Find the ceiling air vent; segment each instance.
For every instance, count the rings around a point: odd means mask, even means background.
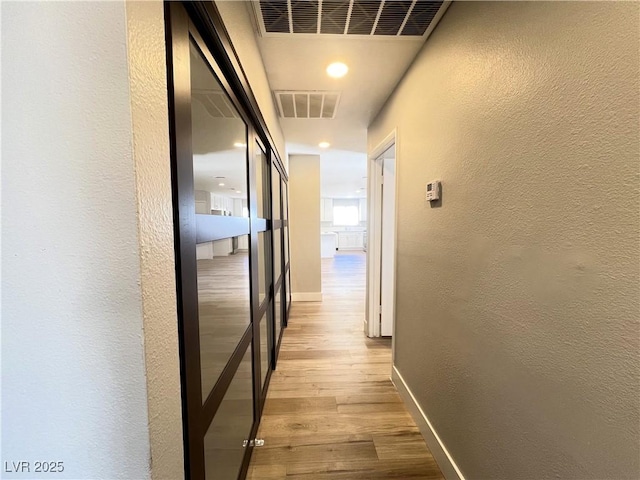
[[[309,34],[354,35],[388,37],[424,37],[431,31],[450,3],[450,1],[434,0],[253,0],[259,25],[263,34]]]
[[[274,91],[276,101],[281,117],[286,118],[314,118],[333,119],[335,116],[340,97],[340,92],[312,91]]]
[[[192,90],[192,97],[202,104],[203,106],[212,117],[217,118],[237,118],[238,115],[235,109],[231,104],[226,94],[221,91],[211,90],[211,91],[196,89]]]

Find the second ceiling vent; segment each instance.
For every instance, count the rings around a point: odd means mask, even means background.
[[[275,99],[281,117],[286,118],[314,118],[333,119],[336,114],[340,96],[340,92],[322,91],[274,91]]]

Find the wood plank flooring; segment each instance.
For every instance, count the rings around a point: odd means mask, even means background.
[[[198,290],[198,311],[203,399],[209,394],[251,322],[249,256],[246,250],[227,256],[216,256],[210,259],[197,260]]]
[[[202,385],[204,399],[209,394],[229,360],[250,323],[249,258],[247,251],[241,251],[236,254],[197,260],[198,288],[198,299]],[[245,453],[242,443],[246,439],[254,420],[252,359],[250,347],[243,357],[231,383],[204,438],[205,471],[215,472],[215,478],[236,478]]]
[[[277,369],[273,374],[258,437],[265,439],[265,446],[254,449],[247,478],[256,480],[393,479],[443,479],[442,474],[390,379],[391,361],[391,343],[389,339],[368,339],[363,332],[365,285],[365,255],[359,252],[323,259],[323,303],[293,303],[289,325],[284,335]]]

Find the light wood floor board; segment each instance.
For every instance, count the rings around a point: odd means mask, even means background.
[[[361,253],[338,254],[334,259],[323,259],[323,302],[293,303],[288,327],[284,334],[277,371],[273,372],[258,437],[265,439],[265,446],[254,449],[248,476],[251,480],[312,480],[443,479],[442,474],[390,379],[391,367],[391,339],[368,339],[363,332],[365,289],[365,255]]]
[[[210,259],[201,259],[197,261],[198,288],[198,307],[203,400],[209,394],[251,322],[250,309],[250,292],[249,259],[248,252],[242,251],[236,254],[227,256],[217,256]]]

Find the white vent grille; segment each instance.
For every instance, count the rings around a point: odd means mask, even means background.
[[[340,92],[314,91],[275,91],[274,93],[277,106],[281,117],[286,118],[316,118],[331,119],[335,118],[340,98]]]
[[[239,115],[224,92],[215,90],[208,90],[194,89],[192,92],[192,97],[202,104],[203,106],[212,117],[217,118],[237,118]]]
[[[254,0],[254,6],[262,34],[324,34],[353,36],[414,37],[427,36],[433,28],[448,6],[451,1],[435,0]]]

